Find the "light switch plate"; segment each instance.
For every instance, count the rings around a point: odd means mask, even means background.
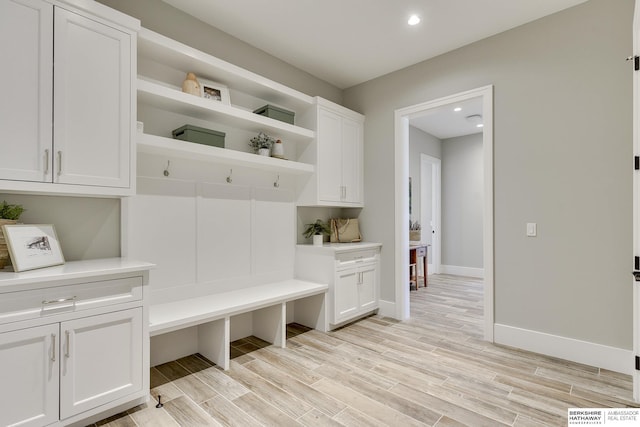
[[[528,237],[536,237],[537,235],[537,223],[527,223],[526,226],[526,232]]]

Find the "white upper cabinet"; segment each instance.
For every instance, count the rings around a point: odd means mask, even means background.
[[[51,181],[52,174],[46,160],[51,157],[52,131],[52,108],[53,48],[52,38],[53,28],[53,6],[40,0],[8,0],[0,2],[0,56],[4,62],[0,69],[0,81],[4,82],[0,101],[0,179],[5,180],[36,181]]]
[[[315,139],[314,129],[299,125],[297,118],[315,106],[312,97],[154,32],[143,28],[138,36],[139,72],[137,86],[138,108],[138,119],[144,123],[144,134],[138,138],[138,152],[233,166],[240,166],[266,171],[296,175],[310,175],[314,170],[314,164],[301,161],[298,153]],[[225,133],[225,148],[214,147],[173,139],[171,131],[187,124]],[[229,91],[230,102],[217,101],[182,92],[182,84],[188,72],[193,72],[200,81],[207,80],[223,87]],[[251,150],[248,141],[261,131],[284,142],[285,159],[257,156]],[[288,110],[295,114],[294,125],[253,113],[257,109],[268,104]]]
[[[363,136],[364,116],[321,98],[316,98],[317,103],[314,112],[304,117],[304,121],[315,128],[317,136],[314,144],[309,145],[302,156],[305,161],[317,163],[316,168],[316,174],[309,180],[301,184],[299,201],[299,205],[310,206],[364,207],[363,192]]]
[[[140,22],[103,5],[72,0],[62,2],[60,7],[41,0],[8,0],[0,3],[0,53],[5,58],[11,58],[11,66],[2,67],[0,74],[8,89],[5,96],[0,98],[0,152],[0,191],[6,191],[116,196],[133,194],[135,178],[135,118],[136,32]]]

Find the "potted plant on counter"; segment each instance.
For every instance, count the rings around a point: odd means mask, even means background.
[[[323,242],[324,236],[330,234],[330,230],[328,225],[318,218],[314,223],[306,224],[306,227],[303,233],[304,237],[307,238],[313,237],[313,246],[322,246]]]
[[[9,259],[9,253],[4,235],[2,226],[16,224],[19,218],[24,211],[25,210],[22,205],[14,204],[9,204],[4,200],[0,206],[0,269],[3,269],[6,265]]]
[[[421,226],[419,222],[417,221],[410,221],[410,241],[421,241]]]

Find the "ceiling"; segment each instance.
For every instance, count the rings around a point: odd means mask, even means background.
[[[432,135],[441,140],[461,136],[473,134],[482,132],[482,128],[478,128],[475,121],[466,118],[475,115],[479,115],[481,121],[483,112],[482,97],[477,97],[457,103],[447,105],[429,110],[418,117],[413,118],[409,121],[410,125],[422,130]],[[460,108],[460,111],[454,111],[455,107]]]
[[[288,63],[340,88],[344,89],[411,65],[586,1],[580,0],[265,0],[162,0],[217,28]],[[415,13],[421,17],[422,23],[412,27],[407,24],[408,16]]]

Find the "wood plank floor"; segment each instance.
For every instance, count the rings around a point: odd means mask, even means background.
[[[567,407],[633,407],[631,377],[622,374],[482,342],[482,282],[474,279],[443,275],[429,276],[429,286],[411,292],[411,321],[404,322],[373,316],[327,334],[291,325],[286,349],[278,349],[252,337],[233,343],[231,369],[225,373],[198,354],[151,368],[151,396],[162,395],[163,409],[155,409],[155,400],[96,424],[110,426],[387,426],[566,426]]]

